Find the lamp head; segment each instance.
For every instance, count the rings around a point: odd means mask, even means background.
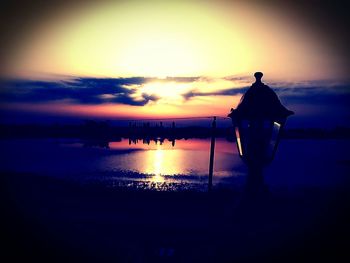
[[[255,72],[254,77],[256,78],[256,82],[261,82],[262,76],[263,78],[263,73],[261,72]]]

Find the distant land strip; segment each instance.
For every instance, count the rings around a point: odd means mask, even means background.
[[[148,139],[165,138],[171,140],[176,139],[203,138],[210,138],[212,135],[212,129],[210,126],[206,127],[200,126],[185,126],[177,127],[175,122],[163,126],[163,122],[151,123],[131,123],[127,126],[120,126],[112,125],[106,121],[96,122],[98,121],[87,121],[82,124],[52,124],[48,125],[40,124],[0,124],[0,139],[13,138],[67,138],[88,139],[107,141],[117,141],[122,138],[137,139]],[[283,130],[281,137],[285,139],[350,139],[350,127],[337,127],[332,129],[310,128],[301,128],[287,129]],[[235,140],[234,128],[230,126],[228,127],[217,127],[215,130],[215,137],[231,140]]]

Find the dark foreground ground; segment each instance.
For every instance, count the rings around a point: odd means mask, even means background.
[[[1,176],[1,262],[318,262],[350,262],[350,240],[349,205],[350,195],[346,184],[342,189],[325,190],[310,188],[290,191],[286,189],[276,189],[255,198],[245,198],[242,192],[215,190],[210,194],[197,192],[171,192],[137,191],[130,189],[108,189],[101,186],[83,186],[47,177],[9,174]]]

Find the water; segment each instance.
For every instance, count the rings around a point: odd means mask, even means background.
[[[141,140],[135,144],[126,140],[109,143],[109,148],[105,148],[103,144],[97,145],[85,143],[79,140],[55,139],[18,139],[16,140],[0,140],[0,173],[22,173],[63,178],[85,184],[101,184],[111,187],[121,186],[125,187],[148,188],[160,190],[194,189],[203,190],[207,188],[210,141],[199,139],[177,140],[174,146],[167,139],[162,143],[152,141],[148,144],[143,144]],[[350,140],[282,140],[278,149],[275,160],[265,170],[265,176],[267,183],[273,187],[298,187],[303,186],[336,187],[348,181],[350,158],[348,151],[350,144]],[[244,183],[247,170],[245,166],[238,156],[236,145],[223,139],[217,139],[215,150],[214,175],[214,187],[241,187]]]

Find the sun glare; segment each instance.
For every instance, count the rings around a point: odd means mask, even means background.
[[[255,8],[249,3],[218,1],[209,2],[185,1],[155,1],[124,1],[92,5],[88,7],[56,16],[43,22],[41,26],[30,32],[30,38],[23,40],[23,45],[19,46],[11,67],[14,75],[32,74],[36,72],[65,75],[106,77],[145,76],[157,77],[174,76],[224,76],[254,72],[257,68],[262,69],[267,74],[289,77],[307,78],[328,75],[338,70],[332,53],[323,48],[318,40],[291,21],[288,17]],[[320,60],[328,62],[320,64]]]
[[[163,101],[161,102],[177,102],[182,100],[182,94],[183,94],[188,91],[191,86],[191,84],[172,82],[153,82],[145,84],[139,89],[139,93],[144,93],[150,95],[154,95],[158,97]]]

